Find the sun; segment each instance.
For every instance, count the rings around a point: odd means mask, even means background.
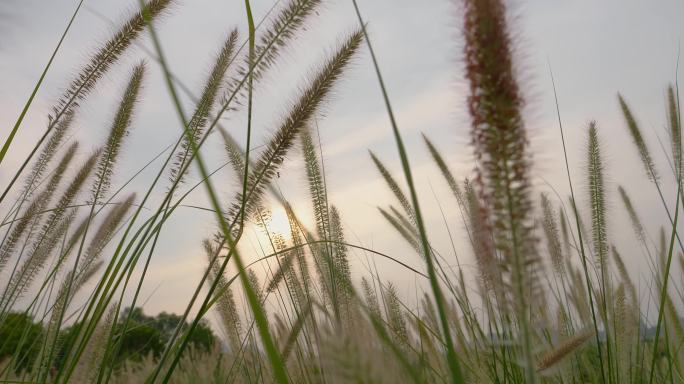
[[[284,208],[277,206],[272,206],[271,209],[271,216],[270,220],[266,224],[268,229],[271,234],[280,234],[287,238],[290,236],[290,226],[287,214]]]

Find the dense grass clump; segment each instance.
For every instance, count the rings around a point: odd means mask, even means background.
[[[449,193],[439,207],[456,215],[464,236],[451,236],[453,254],[442,253],[430,242],[434,228],[427,227],[407,152],[362,13],[353,0],[359,27],[341,36],[302,81],[264,145],[254,145],[253,130],[255,89],[267,88],[266,73],[278,71],[279,59],[320,11],[323,1],[288,0],[260,21],[254,20],[249,0],[245,1],[247,32],[231,29],[210,61],[208,73],[187,115],[178,92],[187,88],[173,75],[154,26],[173,1],[150,0],[133,13],[81,68],[48,113],[48,126],[0,196],[0,208],[6,213],[0,225],[0,381],[54,383],[260,382],[327,383],[623,383],[684,382],[684,330],[679,313],[679,292],[671,279],[676,268],[684,272],[684,250],[677,231],[682,194],[681,117],[677,84],[666,89],[668,145],[661,148],[671,167],[661,169],[649,149],[634,112],[621,94],[616,101],[644,170],[644,184],[653,184],[665,212],[658,244],[653,241],[625,187],[611,191],[600,123],[588,122],[582,188],[575,191],[566,159],[570,196],[549,195],[533,189],[533,158],[524,114],[525,90],[518,73],[507,5],[503,0],[462,0],[460,9],[470,145],[476,161],[469,177],[456,176],[439,143],[422,134],[427,152]],[[391,202],[378,202],[378,211],[405,246],[405,255],[390,255],[354,243],[350,221],[332,200],[318,130],[318,118],[336,88],[366,47],[377,76],[401,163],[402,175],[394,175],[388,159],[371,150],[368,165],[375,168],[391,194]],[[145,315],[142,293],[168,221],[199,186],[205,190],[216,225],[213,235],[196,241],[204,267],[182,314]],[[144,99],[146,72],[159,64],[181,126],[143,189],[127,194],[116,183],[118,165],[139,126],[135,113]],[[70,133],[83,102],[146,30],[155,49],[155,63],[141,61],[132,67],[112,103],[112,117],[98,149],[86,151]],[[411,300],[401,295],[402,289],[376,268],[364,273],[355,269],[350,259],[354,250],[398,264],[427,286]],[[299,208],[286,199],[277,182],[292,154],[297,151],[309,206]],[[621,248],[609,218],[616,209],[624,209],[643,252]],[[203,152],[214,139],[218,139],[233,180],[215,179]],[[629,273],[627,260],[646,256],[652,269],[646,283]],[[0,151],[14,156],[12,142],[36,93],[32,94]],[[460,238],[472,255],[474,270],[462,265],[455,253]],[[675,180],[677,200],[667,202],[664,179]],[[251,231],[264,240],[258,254],[247,240]],[[287,229],[274,229],[275,211],[283,210]],[[219,324],[212,330],[206,319],[211,311]],[[226,118],[242,114],[246,127]],[[233,134],[242,128],[246,134],[244,145]],[[312,212],[311,229],[300,212]],[[410,256],[421,268],[402,262]]]

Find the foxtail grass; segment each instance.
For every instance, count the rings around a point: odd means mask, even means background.
[[[658,173],[656,159],[630,108],[620,95],[617,102],[648,179],[655,184],[670,226],[661,227],[659,243],[653,245],[639,211],[622,186],[617,189],[642,251],[621,243],[613,225],[608,172],[597,123],[589,124],[583,177],[588,187],[584,200],[574,194],[559,111],[558,115],[570,189],[569,199],[533,189],[532,136],[524,120],[525,83],[520,81],[509,7],[500,0],[463,0],[461,12],[470,142],[476,163],[471,174],[461,176],[449,153],[423,134],[424,149],[451,203],[432,190],[444,225],[429,225],[419,202],[420,179],[415,177],[407,150],[367,28],[356,0],[351,1],[360,25],[306,76],[263,144],[256,139],[256,125],[268,105],[258,99],[268,90],[267,72],[279,76],[282,59],[323,9],[323,1],[291,0],[275,5],[258,24],[249,0],[244,1],[246,32],[242,46],[236,29],[230,29],[214,56],[197,98],[172,70],[153,23],[173,2],[156,0],[146,2],[84,66],[51,111],[47,129],[5,190],[1,203],[21,175],[25,180],[16,200],[6,207],[0,251],[0,272],[8,276],[0,302],[0,335],[6,335],[8,326],[18,330],[0,340],[0,351],[15,350],[0,366],[2,380],[45,382],[303,382],[473,382],[540,383],[678,381],[683,371],[681,360],[684,330],[678,323],[679,282],[671,270],[672,258],[684,259],[674,248],[681,197],[681,126],[676,82],[666,90],[668,146],[662,145],[679,186],[673,217],[664,197],[668,175]],[[372,148],[368,160],[388,189],[392,201],[375,203],[385,226],[400,235],[395,254],[360,244],[351,217],[328,185],[322,135],[326,122],[320,113],[366,43],[381,91],[401,164],[401,175],[394,175],[391,158],[381,159]],[[74,169],[80,145],[69,137],[79,123],[79,108],[96,90],[99,82],[147,28],[155,51],[143,50],[159,64],[180,128],[173,142],[116,189],[121,160],[138,129],[134,123],[148,65],[135,65],[122,90],[101,148]],[[217,229],[199,245],[206,261],[181,314],[164,326],[164,342],[148,356],[130,352],[129,339],[148,326],[137,321],[146,286],[168,240],[168,224],[179,208],[212,213]],[[301,156],[300,170],[310,218],[304,218],[280,178],[291,169],[284,164],[296,153]],[[222,340],[203,350],[192,340],[205,334],[208,314],[215,315]],[[205,153],[218,125],[225,163],[211,168]],[[392,282],[378,259],[393,264],[415,277],[414,285]],[[644,254],[652,270],[652,280],[629,274],[629,261]],[[128,193],[132,181],[153,164],[158,166],[143,194]],[[2,160],[35,95],[33,91],[0,154]],[[187,201],[199,187],[205,188],[210,205],[206,208]],[[270,214],[283,208],[289,228],[274,228]],[[446,252],[430,240],[447,234],[452,248]],[[181,103],[179,89],[191,97],[191,115]],[[153,199],[161,181],[169,181],[158,202]],[[199,179],[188,185],[191,166],[197,166]],[[468,235],[453,235],[454,222]],[[226,166],[232,176],[228,183],[221,172]],[[220,198],[226,184],[235,187]]]

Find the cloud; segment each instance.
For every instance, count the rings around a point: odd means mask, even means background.
[[[394,110],[400,130],[402,134],[422,130],[426,131],[435,126],[451,125],[449,112],[457,102],[454,90],[450,82],[443,79],[439,79],[413,97],[404,97],[404,101],[394,106]],[[325,146],[325,156],[330,159],[339,158],[364,148],[368,148],[380,141],[384,141],[391,136],[391,125],[386,111],[382,110],[369,115],[353,116],[330,121],[326,129],[338,132],[344,132],[341,138],[336,140],[331,144]]]

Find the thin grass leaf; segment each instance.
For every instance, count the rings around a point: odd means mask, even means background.
[[[241,326],[241,322],[234,299],[233,292],[226,281],[224,276],[219,274],[219,264],[214,264],[211,269],[211,273],[208,280],[212,283],[217,280],[219,281],[218,285],[220,294],[218,301],[217,311],[220,317],[222,326],[227,335],[231,347],[234,351],[238,349],[241,343],[242,335]],[[216,252],[215,246],[208,240],[204,240],[203,245],[209,262],[211,262]]]
[[[49,59],[31,94],[27,100],[9,135],[6,139],[0,152],[0,162],[1,164],[23,120],[27,113],[29,108],[43,81],[66,36],[72,25],[83,4],[84,0],[80,0],[71,17],[67,25]]]
[[[32,282],[37,273],[42,269],[46,260],[51,253],[53,245],[56,239],[60,238],[73,218],[70,219],[68,214],[64,220],[68,207],[79,192],[93,170],[100,151],[96,151],[87,160],[75,176],[58,202],[55,209],[48,215],[40,229],[33,244],[30,253],[27,257],[18,273],[12,277],[3,297],[6,305],[18,295],[25,291]]]
[[[244,86],[244,79],[250,76],[256,83],[262,78],[264,73],[274,65],[281,53],[287,49],[289,43],[295,39],[298,31],[303,29],[307,21],[316,11],[322,2],[318,0],[290,0],[273,19],[254,44],[253,54],[254,62],[251,66],[247,57],[237,71],[238,76],[234,77],[229,88],[229,93],[239,92],[237,98],[238,103],[247,97]],[[229,101],[224,99],[224,105]]]
[[[207,123],[208,117],[215,105],[219,89],[223,82],[227,70],[234,58],[235,45],[238,38],[237,30],[233,30],[224,43],[219,53],[216,58],[214,65],[204,87],[201,97],[197,103],[195,111],[188,124],[187,129],[191,131],[194,138],[197,142],[202,137],[203,129]],[[181,143],[181,148],[176,152],[174,163],[171,169],[171,180],[173,183],[177,179],[182,180],[183,175],[179,173],[184,167],[189,157],[190,148],[188,139],[184,136]]]
[[[94,88],[96,84],[123,54],[145,27],[146,21],[142,11],[131,16],[108,41],[104,43],[96,53],[90,58],[88,62],[79,72],[52,108],[52,112],[49,116],[49,124],[44,134],[38,141],[20,168],[5,189],[0,198],[0,202],[4,199],[16,180],[28,164],[35,153],[39,149],[43,142],[57,126],[61,119],[70,115]],[[172,2],[172,0],[151,0],[147,5],[150,20],[161,15]],[[35,177],[30,177],[29,185],[33,184]],[[42,153],[49,153],[48,145]],[[54,141],[58,144],[61,139]]]
[[[422,254],[417,240],[412,233],[407,230],[400,222],[397,218],[379,206],[378,209],[381,214],[388,222],[401,236],[406,242],[408,242],[412,249],[420,255]]]
[[[26,209],[22,217],[14,227],[8,230],[8,235],[0,249],[0,271],[2,271],[8,260],[13,253],[16,245],[31,222],[38,220],[35,216],[45,208],[58,186],[78,147],[78,143],[74,142],[69,148],[63,156],[44,189],[37,195]]]
[[[294,144],[297,137],[313,116],[314,112],[330,93],[335,82],[342,74],[360,45],[362,36],[360,32],[355,32],[348,37],[334,56],[327,60],[317,75],[313,77],[305,91],[303,91],[298,102],[292,107],[289,115],[285,118],[284,122],[266,146],[251,172],[247,181],[247,192],[244,204],[246,215],[253,215],[262,198],[265,188],[276,175],[278,169],[283,162],[288,151]],[[238,194],[228,211],[230,219],[239,217],[243,199],[242,194]]]
[[[423,222],[418,199],[408,158],[383,79],[381,71],[356,0],[352,0],[359,24],[368,47],[389,118],[402,165],[403,171],[410,191],[413,211],[415,213],[416,223],[421,239],[421,243],[425,258],[431,287],[440,316],[441,327],[446,347],[447,359],[453,383],[462,383],[463,379],[459,361],[452,342],[442,291],[438,281],[434,266],[430,247],[425,227]],[[407,372],[415,379],[417,376],[412,368],[406,364],[406,359],[393,345],[389,345],[397,358],[407,368]],[[377,319],[371,319],[380,336],[385,339],[385,331],[377,325]]]

